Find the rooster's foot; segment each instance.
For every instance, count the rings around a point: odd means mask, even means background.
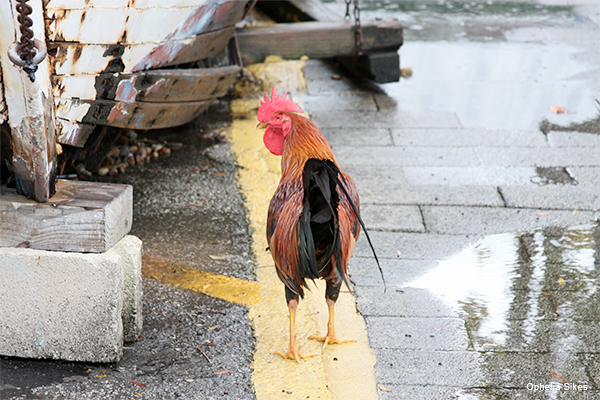
[[[311,335],[309,339],[318,341],[323,342],[323,349],[325,349],[326,348],[328,344],[341,344],[345,343],[356,342],[356,340],[354,339],[340,339],[334,334],[332,335],[328,334],[327,336],[323,336]]]
[[[299,364],[301,359],[304,359],[319,355],[316,353],[300,353],[297,348],[295,349],[290,348],[290,350],[286,353],[285,354],[279,351],[275,351],[274,354],[278,355],[285,359],[289,359],[297,361]]]

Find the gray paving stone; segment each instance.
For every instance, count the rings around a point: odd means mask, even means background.
[[[390,391],[380,390],[379,392],[381,400],[386,400],[390,399],[399,400],[456,400],[463,391],[457,387],[439,386],[434,386],[425,384],[421,385],[386,384],[384,387]],[[466,398],[463,400],[472,400]]]
[[[344,146],[337,146],[335,150],[336,156],[341,165],[367,165],[371,166],[384,165],[399,166],[474,166],[479,165],[479,161],[473,149],[469,148],[457,148],[449,149],[441,147],[380,147],[370,146],[366,147]]]
[[[455,186],[445,185],[412,185],[408,184],[396,185],[389,183],[393,178],[387,178],[374,176],[372,180],[362,179],[357,183],[362,203],[383,204],[408,204],[431,205],[453,205],[476,206],[488,206],[503,207],[504,203],[496,186],[484,185],[486,186],[472,185]]]
[[[484,377],[480,370],[481,358],[480,353],[464,351],[431,351],[415,350],[407,351],[392,349],[381,349],[375,348],[374,351],[377,359],[376,368],[378,381],[385,385],[387,383],[401,382],[408,385],[413,384],[425,384],[437,386],[451,386],[455,387],[476,386],[483,384]]]
[[[597,321],[584,321],[567,318],[562,318],[558,321],[544,320],[540,319],[532,321],[523,319],[507,321],[506,338],[505,342],[501,347],[501,351],[536,353],[548,353],[554,350],[559,346],[561,351],[573,353],[600,353],[600,325]],[[475,350],[490,350],[488,346],[476,345]],[[563,340],[568,337],[568,341]]]
[[[538,176],[535,167],[483,167],[479,166],[461,167],[452,167],[446,166],[442,167],[422,166],[407,166],[403,168],[407,181],[412,184],[450,185],[454,186],[473,185],[524,185],[531,184]]]
[[[307,93],[310,95],[335,94],[355,93],[357,89],[357,85],[350,79],[332,79],[332,76],[339,74],[332,67],[332,66],[319,60],[307,60],[303,69],[303,71],[306,81]]]
[[[498,148],[496,147],[477,147],[476,151],[482,164],[486,166],[505,166],[509,167],[518,166],[533,166],[544,167],[557,166],[561,167],[568,166],[600,166],[600,156],[597,148],[588,147],[540,148],[536,151],[531,151],[531,148],[521,147]]]
[[[371,316],[366,318],[367,327],[370,333],[370,347],[375,348],[435,351],[439,350],[448,351],[462,351],[467,350],[469,343],[464,320],[457,318],[447,318],[387,317]]]
[[[466,234],[448,235],[429,233],[408,233],[377,231],[371,231],[369,233],[377,254],[380,259],[398,259],[398,250],[401,251],[400,259],[409,260],[432,260],[437,261],[456,254],[469,245],[474,244],[481,235],[470,235]],[[354,251],[354,256],[372,257],[372,252],[365,238],[365,235],[360,235]]]
[[[584,354],[580,356],[582,364],[584,365],[589,372],[589,376],[593,382],[596,388],[600,388],[600,354]]]
[[[393,127],[392,133],[394,144],[398,146],[434,146],[473,147],[478,146],[501,147],[509,147],[513,146],[526,147],[549,147],[547,139],[541,131],[514,130],[502,130],[478,128],[440,129],[423,128],[419,129],[399,128]]]
[[[413,288],[407,287],[400,289],[389,288],[384,292],[384,287],[375,287],[357,286],[355,290],[359,312],[365,316],[417,317],[421,318],[430,317],[445,317],[452,318],[457,317],[452,310],[442,299],[426,289]]]
[[[591,384],[584,365],[576,354],[563,352],[558,349],[551,353],[495,352],[487,352],[481,353],[482,371],[485,376],[486,384],[497,387],[508,387],[516,389],[527,389],[527,384],[550,383],[549,370],[557,372],[570,383],[585,382]]]
[[[348,145],[357,146],[392,146],[393,144],[389,128],[324,128],[322,131],[330,145],[335,149],[336,146]]]
[[[302,99],[303,108],[312,114],[312,110],[317,110],[340,111],[355,112],[356,110],[376,112],[377,110],[377,106],[373,97],[371,94],[362,92],[354,92],[356,93],[342,95],[338,94],[322,95],[315,95],[303,96]]]
[[[376,112],[357,110],[352,112],[321,110],[310,109],[311,117],[314,122],[322,129],[326,127],[352,128],[356,127],[365,128],[387,128],[391,127],[402,128],[458,128],[463,127],[454,113],[446,112],[414,112],[391,110],[387,110]]]
[[[354,180],[357,185],[359,192],[365,187],[371,187],[375,188],[380,187],[387,189],[398,186],[407,184],[402,166],[376,165],[365,165],[341,164],[344,171]],[[337,147],[333,146],[334,151],[335,153]]]
[[[423,206],[422,211],[428,232],[455,234],[491,234],[531,230],[542,227],[551,226],[569,226],[588,222],[594,218],[594,214],[590,212],[577,212],[563,210],[529,209],[472,207],[438,206]]]
[[[568,172],[576,181],[580,186],[600,186],[600,167],[566,167]]]
[[[380,262],[385,281],[388,288],[401,287],[410,282],[415,280],[438,265],[438,261],[432,261],[389,259],[382,259]],[[383,281],[375,262],[372,257],[370,258],[353,256],[349,264],[350,278],[355,286],[383,286]]]
[[[553,147],[596,147],[600,152],[600,135],[591,133],[571,132],[564,132],[552,131],[547,134],[549,144]]]
[[[523,207],[553,209],[563,209],[596,211],[600,210],[600,186],[566,185],[550,185],[539,187],[518,185],[520,186],[500,186],[500,190],[508,207]],[[588,216],[589,220],[594,218]]]
[[[425,228],[423,224],[423,220],[418,206],[396,205],[380,205],[364,204],[361,208],[361,216],[366,225],[368,230],[398,231],[413,232],[425,232]]]

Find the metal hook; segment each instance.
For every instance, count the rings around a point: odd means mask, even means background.
[[[47,49],[45,45],[41,40],[37,39],[33,39],[34,45],[36,52],[35,56],[30,60],[24,60],[18,55],[19,50],[22,45],[21,43],[13,43],[8,50],[8,58],[17,66],[21,67],[28,75],[31,81],[34,82],[35,80],[35,76],[34,74],[37,70],[37,65],[41,63],[45,58],[47,54]]]

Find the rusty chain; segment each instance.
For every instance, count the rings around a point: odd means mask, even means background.
[[[8,57],[14,64],[21,67],[27,74],[32,83],[35,81],[35,73],[38,69],[38,65],[45,57],[47,53],[46,48],[43,42],[34,38],[33,25],[33,21],[30,16],[33,11],[32,7],[28,4],[29,0],[16,0],[16,10],[18,14],[17,19],[19,23],[19,29],[21,33],[20,40],[9,48],[8,53]]]
[[[354,7],[353,12],[355,23],[355,41],[356,57],[362,55],[361,47],[362,43],[362,34],[360,16],[360,9],[359,0],[353,0]],[[350,5],[352,4],[352,0],[345,0],[346,8],[345,19],[348,20],[351,18],[350,11]]]

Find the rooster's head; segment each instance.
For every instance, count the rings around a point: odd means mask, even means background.
[[[257,115],[259,122],[256,128],[265,128],[265,133],[263,139],[265,145],[274,155],[282,155],[284,141],[291,128],[290,118],[285,114],[291,112],[303,113],[303,111],[299,106],[292,101],[291,97],[287,99],[288,91],[279,97],[276,92],[273,86],[271,98],[270,99],[265,91],[264,98],[260,103]]]

